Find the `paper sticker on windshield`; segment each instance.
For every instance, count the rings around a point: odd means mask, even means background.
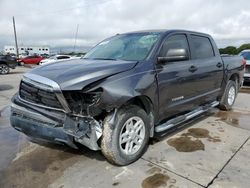
[[[105,45],[109,43],[109,41],[104,41],[100,43],[98,44],[100,45]]]

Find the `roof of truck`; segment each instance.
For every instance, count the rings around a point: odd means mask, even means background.
[[[143,30],[128,32],[127,32],[123,34],[138,33],[166,33],[166,34],[168,33],[181,32],[193,34],[204,35],[210,36],[210,35],[205,33],[193,31],[188,30],[174,29],[159,29],[155,30]]]

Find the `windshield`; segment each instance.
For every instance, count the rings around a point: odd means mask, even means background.
[[[98,59],[115,60],[120,59],[118,60],[135,61],[144,60],[147,56],[155,43],[158,39],[160,35],[160,33],[134,33],[130,34],[127,34],[117,35],[111,38],[105,40],[100,43],[86,54],[83,58],[90,59]]]
[[[249,60],[250,60],[250,52],[243,52],[239,55],[243,56],[244,59]]]

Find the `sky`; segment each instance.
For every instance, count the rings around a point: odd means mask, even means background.
[[[76,46],[92,46],[107,37],[120,33],[132,31],[151,29],[182,29],[198,31],[208,33],[213,36],[218,46],[223,47],[230,45],[238,46],[244,43],[250,43],[250,0],[151,0],[0,0],[0,52],[4,45],[14,45],[14,38],[12,21],[12,17],[15,16],[18,41],[18,45],[31,45],[35,46],[46,45],[53,47],[73,47],[75,42],[75,38],[77,27],[79,24]]]

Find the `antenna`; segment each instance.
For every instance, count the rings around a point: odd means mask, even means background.
[[[17,41],[16,29],[15,24],[15,19],[13,15],[13,21],[14,35],[15,39],[16,53],[18,59],[19,57],[19,53]]]
[[[78,35],[79,24],[77,24],[77,26],[75,36],[74,49],[74,53],[75,51],[75,49]]]

